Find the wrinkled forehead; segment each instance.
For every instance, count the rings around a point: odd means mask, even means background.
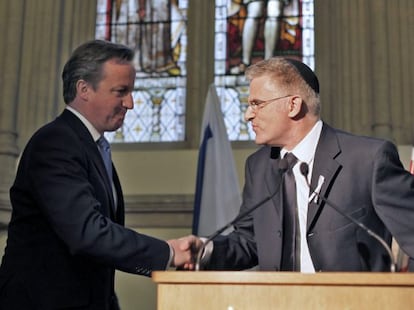
[[[287,85],[286,84],[283,76],[279,76],[274,74],[275,73],[264,73],[264,74],[253,77],[250,81],[250,92],[252,89],[257,90],[275,92],[285,89]]]

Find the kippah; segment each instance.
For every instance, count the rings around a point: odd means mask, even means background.
[[[319,84],[318,79],[312,70],[305,64],[297,60],[289,58],[285,58],[285,60],[295,67],[299,73],[300,75],[305,81],[315,92],[319,94]]]

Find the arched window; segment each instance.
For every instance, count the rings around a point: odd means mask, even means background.
[[[136,50],[135,66],[137,73],[133,96],[135,104],[133,110],[128,112],[123,126],[118,131],[108,134],[108,139],[112,142],[130,143],[139,142],[183,142],[186,136],[185,119],[186,114],[187,52],[187,14],[189,2],[199,0],[98,0],[96,32],[96,38],[122,43]],[[248,86],[244,78],[244,68],[250,64],[272,55],[286,55],[300,59],[314,68],[314,51],[313,0],[215,0],[215,39],[214,82],[217,88],[229,137],[233,141],[253,140],[253,132],[242,118],[247,106]],[[195,2],[192,9],[198,9]]]

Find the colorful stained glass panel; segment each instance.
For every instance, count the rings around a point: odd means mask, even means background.
[[[135,104],[133,110],[128,112],[124,124],[118,131],[106,134],[111,143],[150,142],[165,142],[184,141],[185,135],[186,65],[187,35],[186,31],[188,0],[98,0],[97,11],[96,38],[124,44],[135,50],[136,54],[134,64],[137,71],[133,96]]]
[[[237,1],[221,0],[216,0],[215,47],[215,81],[229,137],[231,141],[242,140],[254,140],[254,133],[249,125],[244,120],[244,114],[247,107],[248,85],[244,75],[245,68],[251,64],[263,59],[273,56],[286,56],[298,58],[314,69],[314,45],[313,0],[241,0]]]

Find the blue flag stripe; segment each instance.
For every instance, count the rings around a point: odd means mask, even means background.
[[[198,159],[197,171],[196,186],[194,202],[192,233],[196,235],[198,233],[198,229],[200,217],[200,213],[202,194],[203,189],[204,173],[206,158],[208,140],[213,137],[213,135],[209,124],[205,129],[202,144],[201,143]]]

